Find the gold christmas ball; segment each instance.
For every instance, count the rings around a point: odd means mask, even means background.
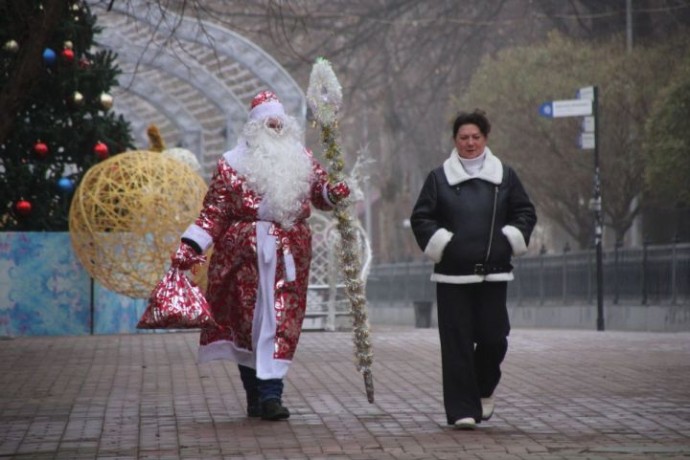
[[[102,107],[107,110],[111,108],[113,104],[113,97],[109,94],[104,92],[99,96],[99,100]]]
[[[68,40],[64,42],[63,47],[65,49],[73,49],[73,42]]]
[[[84,98],[82,94],[79,91],[75,91],[73,94],[72,99],[74,103],[74,104],[79,105],[83,104],[84,100]]]
[[[145,151],[129,151],[112,157],[93,166],[85,174],[73,197],[69,214],[69,229],[73,247],[78,258],[91,276],[109,290],[135,298],[146,298],[168,269],[171,255],[179,247],[181,234],[198,216],[207,187],[205,181],[189,167],[159,152]],[[202,285],[207,271],[203,266],[195,280]]]
[[[19,49],[19,45],[17,41],[13,40],[9,40],[3,45],[3,49],[8,52],[12,53],[16,53]]]

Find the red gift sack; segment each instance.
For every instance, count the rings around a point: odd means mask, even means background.
[[[149,300],[147,308],[136,326],[139,329],[178,329],[201,328],[207,326],[217,326],[210,313],[209,306],[200,288],[187,277],[184,272],[172,266],[164,277],[152,291]]]

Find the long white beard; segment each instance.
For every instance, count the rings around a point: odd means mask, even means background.
[[[248,186],[262,197],[258,216],[263,220],[269,220],[280,223],[285,229],[291,227],[309,193],[312,170],[311,159],[307,156],[299,139],[299,129],[295,120],[283,120],[283,129],[279,134],[264,125],[263,121],[250,121],[244,126],[243,135],[248,144],[248,152],[239,165],[239,172],[246,176]]]

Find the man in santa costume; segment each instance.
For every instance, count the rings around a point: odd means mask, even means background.
[[[220,157],[198,218],[182,235],[182,243],[173,257],[173,265],[183,269],[190,269],[201,254],[214,245],[208,271],[207,299],[218,327],[207,327],[201,331],[199,361],[230,360],[238,363],[241,378],[246,392],[248,416],[272,421],[289,418],[289,411],[282,403],[283,381],[296,350],[305,314],[311,252],[311,231],[307,221],[311,212],[310,203],[320,210],[330,210],[338,201],[347,197],[350,191],[345,183],[330,184],[326,173],[301,142],[302,134],[296,119],[287,115],[275,94],[264,90],[253,99],[249,116],[237,146]]]

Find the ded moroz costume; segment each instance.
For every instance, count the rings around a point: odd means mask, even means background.
[[[281,103],[273,93],[265,91],[255,97],[240,139],[236,147],[222,155],[218,162],[199,216],[182,235],[182,243],[172,262],[188,269],[190,256],[204,252],[213,244],[213,252],[209,265],[206,298],[218,327],[208,326],[201,331],[199,361],[230,360],[239,364],[240,373],[247,395],[248,415],[273,420],[288,418],[289,412],[282,404],[283,381],[296,351],[305,314],[311,252],[311,231],[307,220],[311,212],[310,203],[320,210],[328,210],[350,193],[346,184],[329,184],[327,174],[301,142],[301,132],[295,119],[286,115]]]

